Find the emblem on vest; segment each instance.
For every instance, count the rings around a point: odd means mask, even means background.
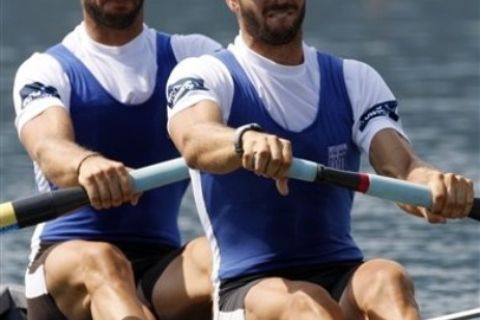
[[[340,169],[344,169],[345,167],[345,159],[347,154],[348,148],[347,143],[331,146],[328,147],[328,166],[333,168]]]

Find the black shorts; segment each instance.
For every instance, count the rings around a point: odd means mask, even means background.
[[[245,297],[250,289],[265,278],[274,277],[278,277],[294,281],[305,281],[317,284],[330,293],[331,297],[338,302],[352,274],[364,261],[348,261],[343,262],[313,266],[308,266],[294,267],[282,270],[279,270],[232,279],[222,282],[220,286],[219,297],[219,304],[220,320],[224,314],[226,318],[233,313],[243,313]]]
[[[116,242],[109,242],[118,248],[127,258],[131,263],[134,275],[135,283],[139,292],[151,306],[152,302],[152,296],[154,284],[172,260],[183,252],[184,247],[179,248],[161,245],[139,244]],[[28,313],[28,320],[49,320],[54,319],[63,320],[67,319],[59,309],[55,302],[49,293],[32,298],[27,297]],[[51,251],[62,242],[41,242],[39,250],[27,271],[31,275],[41,267],[43,267],[45,261]],[[38,275],[44,277],[43,273]]]

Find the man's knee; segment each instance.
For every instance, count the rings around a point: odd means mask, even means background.
[[[62,243],[55,247],[46,258],[45,263],[45,282],[47,286],[48,293],[50,293],[59,309],[69,318],[79,318],[83,315],[89,314],[88,305],[93,293],[98,292],[97,289],[106,287],[105,285],[111,288],[119,288],[127,283],[128,285],[133,284],[133,274],[130,264],[121,252],[110,244],[98,242],[92,242],[77,240]],[[127,281],[132,278],[131,282]]]
[[[387,260],[380,259],[372,261],[375,265],[375,271],[371,274],[371,278],[369,280],[370,285],[368,287],[372,296],[372,301],[380,301],[377,299],[385,298],[402,297],[409,296],[413,297],[414,293],[414,285],[412,279],[401,265],[393,261]]]
[[[407,273],[405,269],[398,263],[393,261],[387,260],[379,260],[378,263],[382,265],[377,269],[375,274],[374,281],[384,286],[394,285],[396,287],[400,285],[405,288],[413,290],[413,281]]]
[[[82,269],[82,276],[88,291],[92,292],[98,287],[107,283],[111,286],[122,285],[127,281],[128,283],[133,282],[133,271],[130,263],[124,255],[115,247],[107,243],[93,242],[85,246],[81,252],[82,262],[84,265]]]
[[[205,275],[210,276],[212,268],[212,256],[210,246],[207,239],[205,237],[201,237],[194,240],[187,245],[186,252],[194,265],[197,271]]]
[[[197,238],[187,245],[186,249],[183,255],[185,262],[185,266],[189,273],[190,274],[186,276],[192,279],[192,284],[195,284],[194,288],[190,289],[194,292],[197,297],[203,300],[205,298],[210,299],[213,291],[213,287],[211,279],[212,265],[212,257],[210,247],[206,238]]]

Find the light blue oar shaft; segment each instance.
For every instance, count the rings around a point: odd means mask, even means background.
[[[431,207],[431,194],[428,188],[418,185],[395,179],[369,174],[338,170],[326,167],[311,161],[295,158],[288,174],[290,178],[311,182],[324,182],[366,193],[370,195],[403,203],[427,207]],[[0,204],[0,232],[17,228],[22,228],[52,219],[89,203],[86,191],[80,187],[70,187],[17,200]],[[179,158],[130,171],[130,174],[135,192],[141,192],[183,180],[188,178],[188,169],[185,162],[182,158]],[[469,216],[473,219],[480,221],[480,199],[475,197],[473,208]]]
[[[329,168],[311,161],[295,158],[289,172],[289,177],[310,182],[324,182],[329,183],[373,196],[389,200],[400,203],[413,205],[427,208],[431,208],[432,204],[432,195],[430,190],[427,186],[416,184],[402,180],[371,174],[346,171]],[[475,197],[473,207],[468,217],[480,221],[480,199]]]
[[[172,160],[171,160],[133,170],[129,173],[132,180],[134,190],[137,192],[141,192],[166,185],[186,179],[189,177],[188,169],[183,158],[177,158]]]
[[[358,179],[368,177],[369,185],[366,191],[360,189],[360,185],[354,186],[356,191],[362,191],[367,194],[378,197],[398,202],[421,206],[430,207],[432,203],[430,190],[426,187],[421,185],[411,183],[401,180],[371,174],[351,172],[352,175],[358,176]],[[188,178],[188,169],[185,162],[182,158],[178,158],[172,160],[134,170],[130,172],[135,191],[140,192],[148,190]],[[314,162],[298,158],[294,158],[292,165],[287,176],[291,178],[312,182],[323,179],[323,177],[317,177],[318,173],[322,174],[326,171],[333,171],[333,169],[322,167],[322,170],[318,171],[318,164]]]
[[[346,171],[330,168],[305,159],[294,158],[288,176],[292,178],[310,182],[325,182],[357,191],[373,196],[401,203],[424,207],[431,208],[432,204],[432,197],[430,189],[425,186],[397,179],[371,174]],[[188,178],[188,170],[185,161],[181,158],[171,160],[135,170],[130,173],[134,186],[135,191],[139,192],[148,190],[182,180]],[[476,197],[474,206],[469,216],[474,219],[480,220],[480,200]]]
[[[85,190],[81,187],[76,187],[64,188],[5,203],[0,203],[0,233],[7,231],[34,225],[38,223],[47,221],[74,210],[89,203],[89,199]],[[135,192],[141,192],[186,179],[188,178],[188,170],[184,160],[180,158],[175,159],[133,170],[129,172]]]
[[[408,182],[383,176],[368,174],[370,181],[370,185],[368,189],[365,193],[371,195],[396,202],[429,208],[432,206],[432,195],[430,189],[426,186],[421,185]]]
[[[382,176],[364,173],[348,172],[325,167],[311,161],[295,158],[289,172],[289,177],[311,182],[322,181],[333,183],[344,183],[346,179],[349,179],[348,184],[343,186],[377,197],[397,202],[426,207],[431,207],[432,203],[430,190],[424,186],[400,180]],[[324,175],[329,175],[328,179]]]
[[[287,175],[291,178],[297,179],[309,182],[315,182],[317,178],[318,168],[318,164],[312,161],[296,158],[294,158],[291,166]]]
[[[350,186],[353,189],[377,197],[397,202],[426,207],[431,207],[432,203],[430,190],[425,186],[387,177],[364,173],[348,172],[350,178],[354,177],[358,177],[358,184]],[[140,192],[148,190],[188,178],[188,169],[185,162],[182,158],[178,158],[172,160],[134,170],[130,173],[135,191]],[[288,176],[292,178],[310,182],[322,181],[326,178],[320,175],[330,174],[334,172],[341,174],[346,174],[342,171],[320,166],[314,162],[298,158],[294,158],[292,165],[289,171]],[[368,184],[363,191],[361,183],[362,179],[368,179]],[[328,179],[324,182],[336,183]],[[340,180],[345,177],[339,175],[338,178]]]
[[[300,159],[294,159],[288,175],[288,177],[311,182],[326,182],[352,190],[362,192],[372,196],[401,203],[428,208],[432,208],[432,194],[429,188],[426,186],[413,183],[402,180],[385,177],[374,174],[354,172],[334,169],[326,167],[322,165],[311,161]],[[474,198],[473,206],[469,214],[470,218],[480,221],[480,198]]]

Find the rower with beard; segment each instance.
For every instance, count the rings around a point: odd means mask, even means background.
[[[26,296],[28,300],[28,318],[32,320],[63,319],[211,319],[210,254],[207,241],[203,238],[195,239],[182,247],[177,221],[180,203],[189,182],[181,182],[146,192],[142,195],[133,193],[128,170],[179,157],[166,132],[166,108],[165,85],[170,72],[177,62],[185,58],[213,52],[220,48],[219,44],[202,35],[171,35],[155,31],[143,23],[143,0],[81,0],[84,20],[57,45],[42,53],[35,53],[19,68],[14,85],[14,99],[17,116],[16,125],[21,140],[34,162],[37,183],[40,192],[79,184],[87,190],[91,205],[37,227],[32,239],[31,259],[26,276]]]
[[[462,218],[468,214],[473,202],[473,183],[464,177],[436,170],[419,159],[412,149],[401,126],[396,100],[384,81],[372,67],[354,60],[339,58],[319,51],[303,42],[301,26],[305,13],[305,0],[225,0],[237,17],[241,32],[227,49],[215,54],[185,60],[174,69],[168,81],[169,123],[170,135],[191,168],[191,178],[198,211],[214,254],[215,304],[216,320],[375,319],[404,320],[420,319],[412,282],[403,267],[394,261],[383,259],[365,261],[350,232],[350,215],[353,199],[352,192],[335,186],[313,184],[295,180],[287,182],[286,177],[293,155],[340,169],[358,171],[361,149],[369,156],[372,165],[381,174],[428,185],[434,194],[432,212],[422,208],[401,206],[408,212],[434,222],[445,222],[447,218]]]

